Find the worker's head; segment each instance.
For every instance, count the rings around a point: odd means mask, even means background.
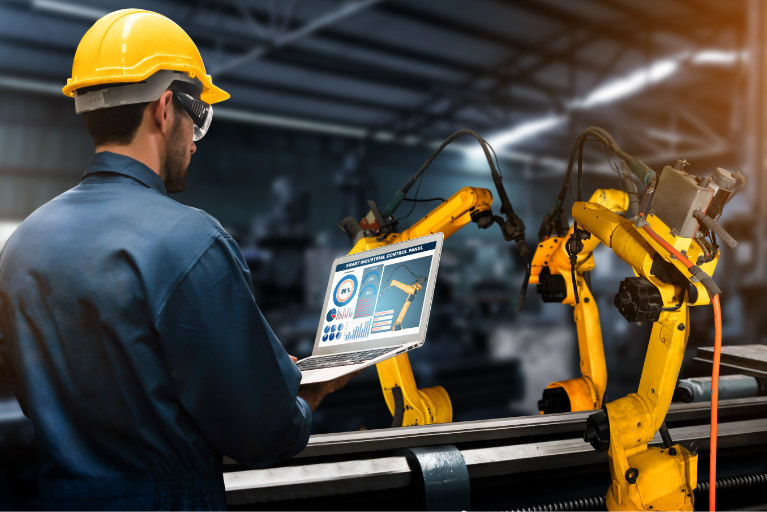
[[[143,150],[156,152],[160,162],[160,173],[169,192],[182,191],[186,184],[186,168],[196,147],[194,143],[205,135],[212,118],[211,104],[228,99],[229,94],[214,85],[191,38],[170,19],[153,12],[135,9],[127,9],[111,13],[98,20],[84,35],[75,54],[72,75],[63,89],[65,95],[75,98],[76,113],[81,114],[98,150],[112,146],[126,146],[139,143]]]

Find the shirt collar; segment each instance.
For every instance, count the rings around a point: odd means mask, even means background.
[[[81,181],[87,177],[99,173],[108,173],[122,175],[132,178],[145,186],[163,194],[168,195],[166,189],[161,177],[146,165],[133,158],[127,156],[105,151],[94,154],[89,163],[81,179]]]

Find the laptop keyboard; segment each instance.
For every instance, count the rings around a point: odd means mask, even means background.
[[[374,349],[356,352],[326,355],[324,356],[312,356],[297,362],[297,365],[300,370],[310,370],[358,364],[375,358],[388,352],[392,351],[393,347],[383,347],[385,348]]]

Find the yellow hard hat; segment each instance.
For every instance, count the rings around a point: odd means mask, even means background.
[[[226,100],[231,95],[213,84],[211,76],[206,74],[204,64],[195,44],[182,28],[168,18],[155,12],[137,9],[126,9],[113,12],[99,19],[85,34],[78,45],[73,62],[72,76],[62,90],[65,95],[72,97],[77,89],[105,84],[141,82],[161,70],[179,71],[202,83],[201,101],[210,104]]]

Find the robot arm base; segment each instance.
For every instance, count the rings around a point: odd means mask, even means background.
[[[627,458],[628,468],[624,474],[618,476],[613,469],[623,465],[611,463],[612,482],[606,496],[607,510],[667,510],[692,511],[694,503],[693,491],[697,485],[697,455],[678,444],[669,448],[653,447]],[[611,449],[609,458],[616,456]]]
[[[601,397],[597,397],[593,383],[586,377],[583,376],[549,384],[543,393],[543,397],[538,403],[538,408],[543,414],[590,410],[599,408],[602,402]]]
[[[444,387],[438,386],[427,388],[418,388],[415,381],[407,354],[401,354],[393,358],[381,362],[376,364],[385,400],[390,412],[395,420],[392,426],[408,426],[441,423],[448,423],[452,421],[452,405],[448,394]]]

